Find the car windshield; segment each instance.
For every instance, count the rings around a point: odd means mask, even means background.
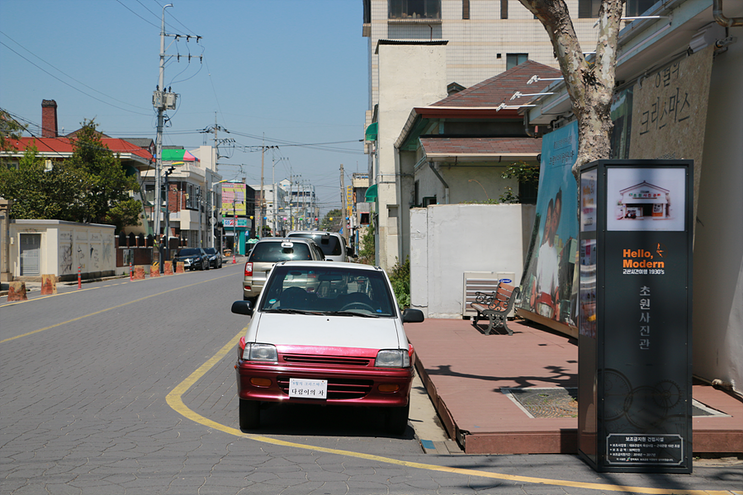
[[[250,255],[250,262],[274,262],[296,260],[313,260],[308,244],[303,243],[291,243],[292,247],[284,247],[282,242],[258,242],[254,247]]]
[[[200,251],[196,248],[191,248],[187,249],[182,249],[178,252],[177,256],[191,256],[200,254]]]
[[[321,248],[325,255],[337,256],[342,254],[342,247],[338,237],[329,235],[304,233],[296,233],[294,234],[290,234],[290,237],[303,237],[312,239]]]
[[[212,255],[217,254],[217,252],[215,248],[206,248],[204,249],[207,254]]]
[[[262,301],[260,310],[267,312],[309,313],[314,314],[371,317],[396,317],[395,303],[383,272],[320,266],[316,267],[281,265],[275,267],[265,289],[265,296]]]

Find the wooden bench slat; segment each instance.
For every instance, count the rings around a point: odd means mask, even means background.
[[[476,292],[476,301],[469,304],[476,312],[473,325],[478,328],[478,322],[482,319],[487,318],[489,322],[485,335],[489,335],[494,328],[504,328],[508,333],[508,335],[513,335],[513,331],[507,327],[507,315],[511,310],[515,301],[519,293],[519,288],[499,282],[494,292],[490,293]]]

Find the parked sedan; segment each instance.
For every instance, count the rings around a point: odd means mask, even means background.
[[[203,270],[209,270],[209,258],[203,248],[181,248],[176,254],[173,260],[173,263],[182,262],[184,263],[184,269],[192,270],[196,269]]]
[[[422,311],[409,309],[401,312],[397,305],[390,282],[385,272],[377,267],[338,262],[282,262],[275,265],[255,306],[249,301],[235,301],[232,306],[232,313],[251,315],[246,334],[239,342],[236,367],[239,402],[239,422],[241,430],[250,430],[259,427],[261,403],[299,403],[321,405],[375,406],[384,414],[387,430],[394,434],[402,434],[407,429],[411,385],[413,377],[414,351],[405,334],[402,322],[422,322]]]
[[[212,247],[213,248],[205,248],[204,250],[209,258],[209,263],[211,268],[221,268],[223,263],[222,257],[218,250]]]
[[[324,253],[312,240],[299,238],[292,239],[274,238],[266,238],[255,243],[245,265],[243,287],[243,300],[255,300],[262,291],[268,273],[277,262],[293,260],[325,260]]]

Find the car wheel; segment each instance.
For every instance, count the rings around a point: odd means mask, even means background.
[[[394,435],[403,435],[407,429],[409,412],[409,403],[408,405],[401,407],[388,408],[386,418],[386,428],[388,432]]]
[[[260,421],[260,402],[241,399],[239,401],[239,424],[242,431],[252,430],[258,428]]]

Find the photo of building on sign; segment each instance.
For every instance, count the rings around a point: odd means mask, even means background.
[[[642,220],[647,218],[658,219],[668,218],[670,202],[670,191],[661,187],[643,181],[642,183],[626,188],[620,191],[621,199],[616,210],[618,220],[625,219]]]
[[[608,207],[606,211],[607,230],[612,231],[684,231],[685,185],[685,170],[677,167],[662,167],[640,168],[624,167],[612,167],[607,169],[607,191]]]

